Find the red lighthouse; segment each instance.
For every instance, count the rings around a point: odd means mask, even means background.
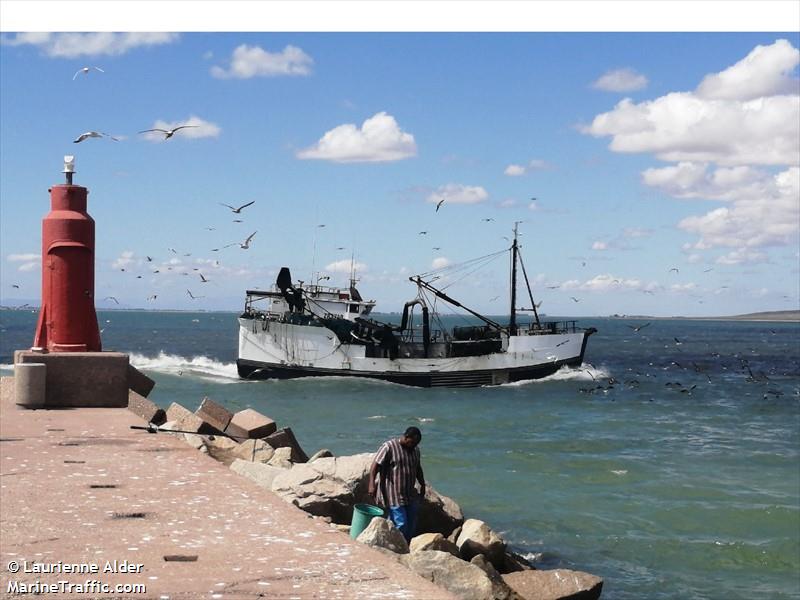
[[[40,313],[33,345],[53,352],[101,352],[101,343],[94,302],[95,222],[87,212],[87,188],[72,184],[74,169],[74,156],[65,156],[66,185],[53,185],[50,190],[51,200],[51,211],[42,221],[42,299]]]

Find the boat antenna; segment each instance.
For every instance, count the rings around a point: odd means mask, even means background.
[[[356,280],[355,277],[355,268],[354,253],[354,249],[352,249],[351,252],[351,257],[350,280],[350,287],[355,287]]]
[[[513,336],[517,334],[516,317],[516,269],[518,246],[518,225],[523,221],[515,221],[513,231],[514,235],[511,250],[511,271],[510,308],[509,335]]]

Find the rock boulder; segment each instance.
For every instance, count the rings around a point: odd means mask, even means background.
[[[557,569],[553,570],[528,570],[506,574],[502,576],[509,587],[526,600],[595,600],[601,597],[603,582],[602,578],[586,573],[564,569]]]
[[[260,463],[236,459],[230,464],[230,469],[250,479],[260,486],[267,489],[271,489],[274,479],[280,474],[284,473],[286,470]]]
[[[287,427],[275,432],[263,439],[274,448],[288,447],[292,449],[292,454],[291,461],[294,463],[303,463],[308,462],[308,457],[298,443],[291,429]]]
[[[272,457],[267,462],[268,465],[283,469],[290,469],[294,466],[291,459],[292,455],[292,449],[288,447],[279,447],[281,448],[274,449]]]
[[[411,570],[422,577],[443,587],[462,600],[494,600],[493,584],[488,575],[477,566],[455,557],[448,553],[434,550],[426,550],[401,556],[401,562]]]
[[[250,462],[267,463],[272,457],[274,453],[274,449],[268,444],[262,440],[250,439],[240,444],[232,453],[232,456]]]
[[[450,498],[439,493],[429,484],[425,497],[421,501],[419,510],[417,528],[418,532],[427,532],[440,533],[447,536],[464,522],[462,510],[458,504]]]
[[[505,557],[506,543],[484,522],[477,519],[468,519],[463,524],[461,533],[458,538],[456,543],[459,549],[461,557],[465,560],[471,560],[476,554],[483,554],[489,562],[493,564],[496,569],[502,569]]]
[[[411,552],[417,552],[429,550],[434,550],[447,552],[459,558],[459,550],[455,543],[448,540],[440,533],[424,533],[413,538],[410,543],[409,547]]]
[[[485,572],[492,584],[492,598],[498,600],[523,600],[522,597],[511,589],[494,567],[482,554],[478,554],[470,560],[470,564],[477,566]]]
[[[368,502],[367,489],[367,480],[373,454],[366,453],[352,456],[321,458],[309,463],[296,464],[290,469],[277,476],[273,482],[272,490],[286,501],[314,515],[331,517],[334,522],[342,524],[350,524],[354,504],[360,502]]]
[[[356,540],[367,545],[383,548],[399,554],[407,554],[409,551],[409,546],[401,532],[397,529],[391,521],[380,517],[376,517],[371,520],[369,524],[358,536]]]
[[[276,431],[277,427],[274,421],[268,417],[252,409],[245,409],[234,413],[224,432],[235,437],[240,441],[247,438],[253,439],[262,438],[270,435]]]

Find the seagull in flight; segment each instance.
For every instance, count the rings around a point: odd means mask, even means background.
[[[673,272],[679,273],[679,270],[680,269],[672,267],[674,268],[670,268],[669,271],[670,272],[675,271]]]
[[[199,277],[200,277],[202,283],[207,283],[209,280],[204,277],[202,273],[199,273]]]
[[[436,212],[438,212],[440,208],[443,204],[445,202],[446,198],[442,198],[436,205],[435,213]]]
[[[204,296],[194,296],[190,290],[188,289],[187,288],[187,293],[190,297],[192,300],[204,298]]]
[[[575,302],[577,303],[580,302],[580,299],[571,296],[571,299]]]
[[[418,235],[427,235],[428,232],[426,231],[422,231],[418,232]]]
[[[78,136],[72,143],[79,143],[89,138],[95,138],[108,137],[115,141],[119,141],[117,138],[110,135],[102,132],[92,131],[88,131]]]
[[[441,247],[433,247],[432,249],[435,251],[437,251],[441,250]]]
[[[153,259],[149,256],[146,256],[147,263],[148,262],[152,262]]]
[[[254,231],[243,243],[235,242],[221,247],[225,248],[239,244],[240,248],[245,250],[249,249],[251,241],[258,231]],[[217,251],[220,249],[212,249],[212,251]]]
[[[482,221],[485,222],[489,222],[494,221],[494,218],[483,218]]]
[[[638,332],[642,329],[650,325],[651,324],[649,321],[648,323],[641,325],[637,326],[627,325],[627,327],[631,328],[634,332]]]
[[[20,289],[20,286],[17,284],[12,284],[12,288],[19,289]]]
[[[73,77],[73,81],[81,74],[88,75],[91,70],[93,69],[103,73],[106,71],[96,66],[87,66],[83,67],[76,72]]]
[[[119,301],[113,296],[109,296],[103,299],[106,300],[112,300],[118,305],[119,305]]]
[[[157,295],[152,295],[147,298],[147,301],[153,301],[157,299]]]
[[[139,131],[138,133],[157,132],[163,133],[165,136],[164,138],[165,140],[170,138],[178,131],[185,128],[195,128],[200,126],[192,125],[184,125],[168,130],[157,128]]]
[[[218,203],[220,204],[229,208],[230,208],[233,213],[240,214],[242,210],[243,209],[255,203],[255,200],[250,202],[242,205],[237,208],[227,204],[222,203]]]

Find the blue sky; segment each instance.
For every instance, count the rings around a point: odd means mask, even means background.
[[[345,285],[353,254],[363,296],[378,300],[380,311],[397,310],[417,293],[406,277],[501,250],[519,220],[525,264],[542,311],[554,315],[713,315],[798,308],[798,257],[800,144],[799,33],[199,33],[50,36],[4,33],[0,53],[0,297],[4,305],[39,297],[41,220],[49,209],[48,186],[62,182],[62,156],[76,155],[76,183],[89,187],[89,211],[97,223],[96,294],[98,308],[116,306],[158,308],[239,309],[245,289],[269,286],[283,265],[307,282],[315,271]],[[497,315],[507,307],[508,263],[501,258],[448,290],[471,307]],[[143,129],[193,124],[166,141],[137,133]],[[120,139],[92,138],[77,144],[71,141],[86,131],[100,131]],[[219,203],[236,206],[255,201],[238,216]],[[237,245],[256,230],[248,250]],[[84,65],[104,69],[76,74]]]

